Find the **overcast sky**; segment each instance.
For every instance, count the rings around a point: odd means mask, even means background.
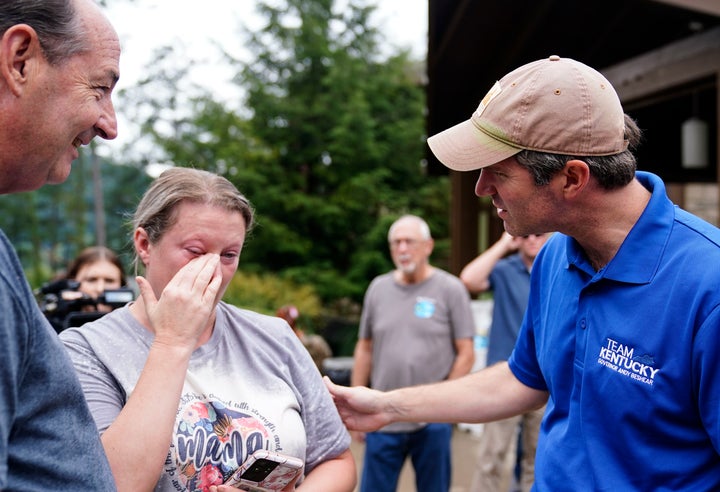
[[[254,0],[136,0],[132,2],[115,0],[104,10],[118,32],[122,44],[120,89],[132,86],[142,75],[143,68],[149,60],[154,48],[170,44],[179,47],[190,59],[204,61],[197,64],[191,77],[196,84],[209,85],[219,93],[232,95],[238,89],[229,82],[233,72],[221,62],[219,53],[213,42],[220,42],[226,50],[236,56],[243,57],[239,27],[242,23],[252,28],[259,24],[254,12]],[[374,23],[390,43],[396,47],[409,48],[417,58],[425,57],[427,38],[427,3],[421,0],[376,0],[378,7]],[[109,144],[110,149],[117,148],[133,133],[125,120],[122,107],[117,107],[120,136],[117,141]],[[336,0],[336,5],[341,5],[344,0]]]

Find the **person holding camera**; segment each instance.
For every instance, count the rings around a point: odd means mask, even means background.
[[[134,299],[134,292],[128,288],[124,269],[119,257],[113,250],[103,246],[92,246],[84,249],[70,264],[61,278],[44,285],[35,293],[45,295],[40,302],[43,312],[58,333],[72,326],[79,326],[87,322],[92,321]]]
[[[350,436],[343,425],[309,353],[284,320],[235,307],[220,300],[236,271],[247,233],[253,225],[253,211],[247,199],[226,179],[210,172],[187,168],[171,168],[160,175],[143,196],[133,217],[133,240],[138,263],[144,267],[144,276],[137,278],[141,296],[134,302],[81,327],[67,329],[59,335],[73,361],[98,428],[120,491],[224,490],[238,491],[230,485],[222,485],[258,451],[278,452],[304,461],[304,475],[296,490],[352,492],[356,481],[356,469],[350,449]]]
[[[94,300],[102,301],[106,290],[113,290],[128,286],[123,266],[118,255],[111,249],[101,246],[95,246],[84,249],[71,263],[66,274],[67,278],[79,282],[78,292]],[[114,306],[100,302],[96,302],[83,307],[82,311],[97,311],[105,313],[112,311]]]

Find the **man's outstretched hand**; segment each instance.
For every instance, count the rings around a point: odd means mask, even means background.
[[[375,431],[393,421],[385,400],[386,393],[360,386],[350,387],[335,385],[326,375],[323,380],[333,399],[341,419],[349,430],[367,432]]]

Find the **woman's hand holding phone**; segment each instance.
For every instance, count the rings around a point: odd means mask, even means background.
[[[222,487],[218,487],[217,492],[224,492],[226,486],[231,486],[237,489],[253,492],[281,491],[288,492],[294,490],[294,484],[302,475],[304,463],[300,459],[272,451],[260,450],[252,454],[231,476]]]

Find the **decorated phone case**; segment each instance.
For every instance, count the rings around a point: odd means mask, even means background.
[[[225,483],[241,490],[257,492],[280,491],[296,478],[302,472],[304,463],[300,459],[279,453],[265,450],[258,450],[249,457],[230,477]]]

